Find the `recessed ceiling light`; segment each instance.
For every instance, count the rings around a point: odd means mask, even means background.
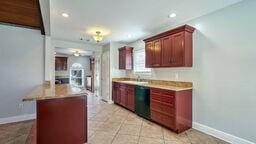
[[[70,16],[66,13],[62,13],[62,16],[66,18]]]
[[[127,37],[130,38],[133,36],[130,34],[128,34]]]
[[[169,18],[173,18],[177,16],[176,15],[175,13],[171,13],[169,16]]]

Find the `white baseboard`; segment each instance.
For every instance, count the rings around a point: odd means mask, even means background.
[[[24,114],[26,115],[21,115],[17,116],[4,118],[0,118],[0,124],[4,124],[18,122],[29,120],[35,119],[36,118],[36,114]]]
[[[193,122],[193,128],[197,130],[213,136],[223,140],[232,144],[256,144],[252,142],[238,137],[224,132],[218,130],[207,126],[199,123]]]
[[[114,103],[111,99],[110,101],[109,99],[108,104],[113,104]]]

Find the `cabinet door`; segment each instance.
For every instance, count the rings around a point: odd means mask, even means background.
[[[161,51],[161,43],[160,39],[158,40],[153,41],[153,49],[154,47],[153,56],[153,62],[152,63],[153,67],[157,67],[161,66],[161,56],[162,58]]]
[[[134,86],[128,86],[127,93],[127,108],[133,111],[135,110],[135,99],[134,96],[135,98],[134,94],[135,96],[134,91]]]
[[[171,66],[172,62],[172,37],[170,36],[166,37],[165,37],[161,39],[162,43],[161,47],[162,49],[162,57],[161,55],[162,61],[162,66]]]
[[[123,51],[122,49],[119,49],[119,69],[124,69],[124,64]]]
[[[117,89],[117,83],[113,83],[112,86],[112,98],[115,104],[116,102],[117,104],[117,91],[118,87]]]
[[[148,42],[146,43],[145,52],[145,59],[146,63],[145,61],[146,65],[145,67],[149,68],[152,67],[152,63],[153,53],[153,47],[152,42]]]
[[[119,87],[120,91],[121,100],[120,103],[122,106],[126,107],[127,103],[127,96],[126,87],[127,86],[123,85]]]
[[[117,104],[121,104],[121,91],[119,87],[118,86],[116,93],[116,102]]]
[[[55,70],[58,71],[66,71],[67,69],[67,57],[55,57]]]
[[[125,51],[125,69],[132,69],[133,67],[133,50],[132,49],[128,49],[126,50]]]
[[[184,55],[185,51],[184,46],[184,32],[179,32],[181,33],[177,33],[173,35],[172,36],[172,66],[183,66],[184,64]]]

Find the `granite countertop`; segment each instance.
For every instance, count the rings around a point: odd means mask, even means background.
[[[73,87],[72,86],[68,84],[54,85],[46,84],[42,84],[42,85],[33,90],[31,93],[23,98],[23,101],[43,100],[48,99],[64,98],[73,97],[86,96],[87,94],[86,90],[85,88],[81,88]]]
[[[193,89],[193,86],[189,84],[185,84],[188,82],[170,82],[173,84],[171,84],[164,82],[161,83],[161,81],[157,83],[155,83],[151,81],[150,82],[146,81],[142,81],[126,80],[118,79],[114,79],[111,81],[115,82],[127,84],[142,86],[153,88],[163,89],[167,90],[178,91],[189,90]],[[188,83],[190,83],[189,81]]]

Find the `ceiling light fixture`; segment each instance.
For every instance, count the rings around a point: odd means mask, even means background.
[[[62,13],[62,15],[63,17],[68,18],[70,16],[66,13]]]
[[[96,35],[93,36],[94,39],[98,44],[101,40],[102,42],[103,36],[103,34],[102,36],[100,31],[96,31]]]
[[[74,56],[78,57],[79,55],[80,57],[80,53],[77,51],[75,51]]]
[[[133,36],[130,34],[128,34],[127,37],[130,38]]]
[[[169,15],[169,18],[173,18],[177,16],[175,15],[177,14],[173,13]]]

